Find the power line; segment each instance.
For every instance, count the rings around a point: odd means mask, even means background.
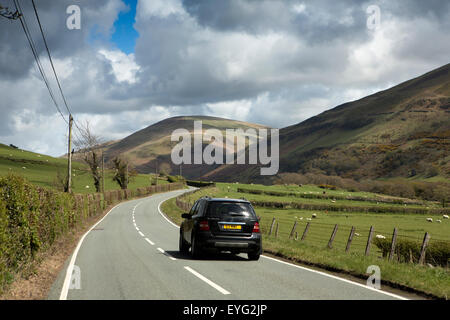
[[[35,15],[37,19],[40,30],[45,46],[48,56],[50,63],[58,85],[59,89],[60,92],[66,108],[69,114],[73,114],[72,113],[68,105],[65,97],[62,90],[53,62],[45,36],[42,27],[40,20],[34,0],[32,0],[33,10],[34,8]]]
[[[33,40],[30,32],[24,15],[22,9],[18,0],[14,0],[14,4],[16,8],[16,10],[20,13],[19,17],[22,27],[27,39],[33,54],[35,60],[38,66],[39,71],[41,75],[48,90],[52,100],[58,112],[66,123],[68,124],[68,122],[65,118],[56,100],[52,90],[48,81],[48,79],[43,68]]]

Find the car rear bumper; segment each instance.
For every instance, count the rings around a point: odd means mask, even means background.
[[[262,244],[261,235],[258,233],[254,233],[248,237],[226,236],[216,236],[209,232],[205,233],[199,233],[197,242],[198,246],[204,249],[213,249],[225,251],[252,252],[257,252],[261,253],[262,249]]]

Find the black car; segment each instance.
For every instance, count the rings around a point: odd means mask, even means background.
[[[249,201],[241,199],[215,198],[204,197],[196,201],[189,213],[181,214],[184,219],[181,225],[180,230],[179,248],[180,252],[187,253],[191,247],[191,255],[195,258],[210,250],[219,251],[229,251],[236,254],[243,252],[247,253],[250,260],[258,260],[262,251],[262,243],[259,222],[254,210]]]

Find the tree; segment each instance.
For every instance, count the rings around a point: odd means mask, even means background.
[[[113,181],[117,182],[119,185],[121,189],[127,189],[129,183],[131,178],[137,175],[136,171],[132,168],[131,167],[128,161],[122,158],[118,157],[117,157],[112,160],[115,171],[115,173],[113,177]]]
[[[79,139],[74,140],[74,143],[78,150],[78,152],[82,154],[82,158],[87,165],[89,166],[91,175],[94,181],[94,185],[96,189],[96,192],[101,192],[101,181],[102,177],[100,168],[102,159],[100,146],[101,142],[101,138],[92,132],[89,126],[89,122],[86,120],[85,126],[81,125],[81,128],[77,126],[81,135]]]

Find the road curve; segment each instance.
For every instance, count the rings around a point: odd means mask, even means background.
[[[260,261],[248,261],[245,255],[223,254],[200,260],[193,260],[187,255],[183,255],[178,252],[178,243],[179,229],[160,213],[159,205],[165,200],[178,195],[189,190],[177,190],[123,203],[115,207],[96,225],[92,228],[80,242],[78,249],[68,261],[50,290],[48,299],[159,299],[163,300],[176,299],[247,299],[313,299],[402,299],[396,295],[367,287],[363,285],[265,256],[261,256]],[[65,278],[68,268],[77,270],[75,279]]]

